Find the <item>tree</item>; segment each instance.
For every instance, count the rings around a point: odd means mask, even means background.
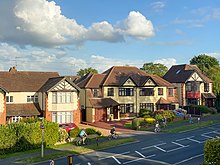
[[[214,57],[209,56],[205,54],[202,54],[198,56],[194,56],[190,61],[190,64],[197,65],[200,70],[206,74],[207,74],[210,68],[216,65],[219,65],[219,61]]]
[[[97,73],[99,72],[95,69],[90,67],[89,68],[81,69],[77,72],[77,76],[81,76],[81,77],[88,73]]]
[[[166,75],[165,74],[168,70],[168,68],[164,65],[159,63],[155,64],[151,62],[149,63],[145,63],[142,68],[139,69],[143,70],[148,73],[151,74],[157,75],[162,77],[162,76]]]
[[[216,96],[220,91],[220,67],[216,65],[212,67],[208,70],[207,75],[212,81],[213,79],[213,91]]]

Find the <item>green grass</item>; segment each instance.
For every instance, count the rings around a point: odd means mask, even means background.
[[[41,159],[40,152],[39,150],[39,155],[22,159],[16,160],[17,163],[32,163],[49,160],[52,159],[56,159],[62,157],[66,157],[70,155],[80,154],[85,153],[91,152],[97,150],[113,147],[128,143],[135,141],[135,139],[131,138],[126,138],[124,139],[119,139],[115,140],[107,141],[100,143],[99,143],[98,147],[97,144],[93,144],[84,146],[78,146],[72,147],[69,149],[61,151],[56,149],[59,148],[60,148],[68,146],[68,145],[63,145],[54,147],[49,150],[52,150],[48,153],[45,153],[44,157],[42,158]],[[70,145],[74,146],[72,144],[68,144]]]
[[[167,129],[162,131],[165,132],[176,133],[185,131],[189,130],[193,130],[194,129],[206,127],[214,124],[220,123],[220,121],[218,120],[212,120],[214,121],[209,121],[198,123],[191,124],[175,128]]]

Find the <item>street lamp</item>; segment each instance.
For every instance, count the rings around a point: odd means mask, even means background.
[[[41,156],[43,159],[44,155],[44,127],[45,129],[44,122],[44,118],[43,116],[42,121],[40,125],[40,129],[42,130],[42,138],[41,151]]]

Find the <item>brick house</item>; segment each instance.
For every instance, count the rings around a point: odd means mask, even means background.
[[[49,92],[47,91],[53,90],[54,85],[46,90],[49,83],[50,78],[55,77],[60,77],[57,72],[34,72],[18,71],[15,67],[11,67],[9,72],[0,72],[0,87],[6,90],[1,90],[1,97],[2,99],[5,92],[5,97],[1,104],[0,108],[4,107],[2,111],[3,117],[1,115],[1,123],[3,124],[8,123],[12,123],[18,121],[23,118],[32,117],[38,116],[39,117],[43,115],[47,115],[47,113],[42,113],[45,112],[45,107],[51,107],[52,102],[53,101],[44,96]],[[58,78],[60,82],[64,81],[64,77]],[[78,98],[73,101],[75,102],[74,107],[76,103],[78,106]],[[52,119],[45,116],[48,120],[52,121]],[[59,111],[57,108],[53,111]],[[71,82],[70,84],[75,87]],[[62,106],[66,106],[64,103]],[[65,115],[64,113],[60,116]],[[4,116],[5,113],[6,119]],[[41,89],[45,89],[41,91]],[[58,107],[62,109],[62,107]],[[78,95],[78,90],[77,93]],[[78,123],[78,118],[77,121]]]
[[[192,104],[197,105],[204,105],[210,107],[214,107],[215,105],[215,101],[216,97],[213,93],[213,81],[211,80],[205,75],[202,72],[196,65],[192,65],[184,64],[182,65],[176,65],[172,66],[169,70],[164,76],[163,78],[170,82],[176,87],[180,105],[184,106]]]
[[[140,109],[147,108],[153,111],[159,109],[163,109],[165,110],[178,108],[178,101],[175,92],[175,88],[172,84],[158,76],[149,74],[135,67],[131,66],[114,66],[100,74],[88,74],[77,80],[76,83],[81,89],[80,93],[81,107],[83,114],[82,120],[90,122],[101,121],[118,120],[126,118],[132,118],[138,115]]]

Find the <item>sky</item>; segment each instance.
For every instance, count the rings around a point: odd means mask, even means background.
[[[34,71],[57,72],[61,75],[75,75],[79,70],[91,67],[98,70],[101,73],[113,66],[121,66],[128,65],[140,68],[146,63],[150,62],[163,64],[169,68],[173,65],[184,64],[188,64],[193,57],[202,54],[206,54],[220,60],[220,34],[219,30],[220,26],[220,4],[218,0],[147,0],[111,0],[107,1],[93,0],[19,0],[0,0],[0,71],[8,71],[10,67],[16,66],[18,71]]]

